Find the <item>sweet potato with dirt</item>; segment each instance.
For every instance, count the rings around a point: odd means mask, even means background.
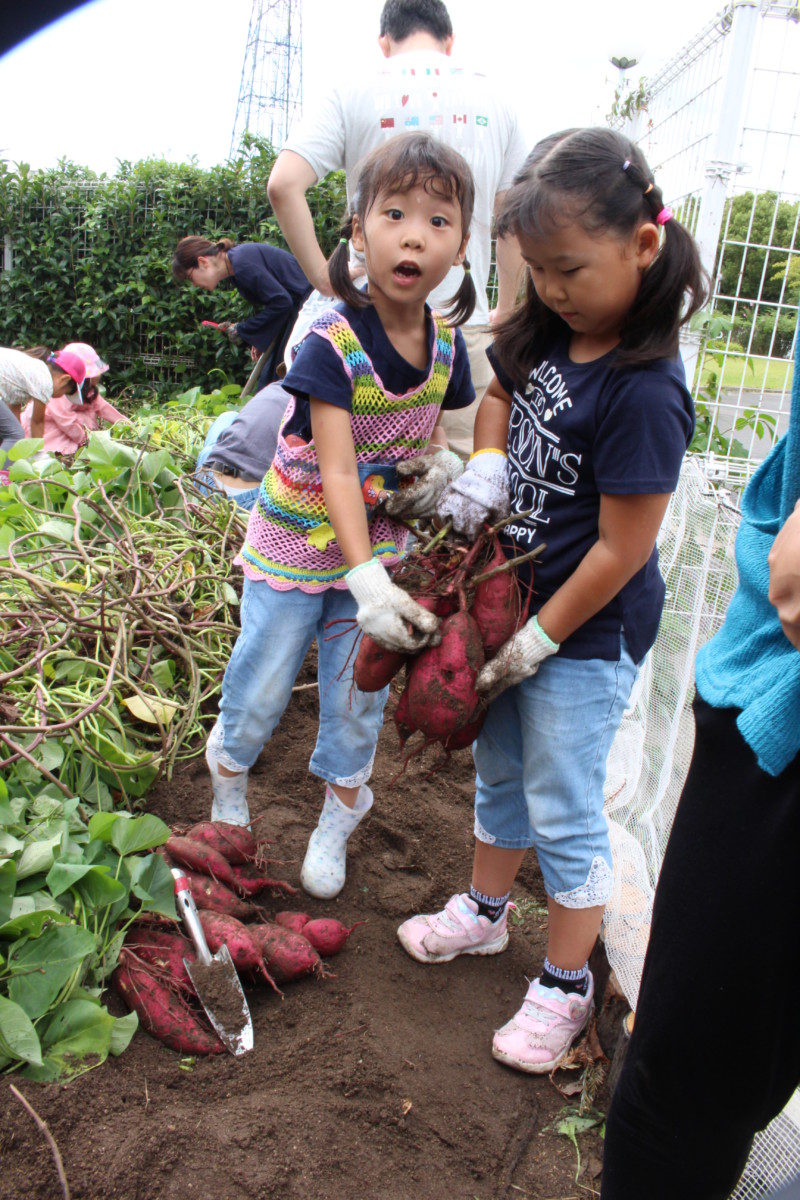
[[[522,604],[518,582],[512,570],[504,570],[476,584],[472,602],[469,611],[478,626],[484,651],[485,660],[489,661],[497,652],[517,631],[522,613]],[[494,552],[486,570],[492,570],[502,566],[507,561],[499,540],[495,537]]]
[[[281,892],[287,895],[297,895],[297,889],[282,880],[272,878],[267,876],[257,867],[250,865],[232,866],[236,889],[244,896],[255,896],[266,890],[271,890]]]
[[[203,843],[220,854],[232,865],[242,865],[254,862],[259,854],[258,844],[252,834],[246,827],[220,821],[203,821],[192,826],[185,834],[190,840]]]
[[[293,981],[311,973],[324,974],[323,964],[317,951],[302,935],[280,925],[269,922],[248,925],[248,931],[262,954],[264,962],[277,981],[281,983]]]
[[[275,981],[265,965],[259,946],[250,933],[250,927],[244,925],[235,918],[218,913],[199,910],[198,914],[200,919],[209,949],[214,955],[224,943],[227,946],[234,964],[238,970],[261,975],[275,991],[279,991]]]
[[[184,871],[190,885],[191,894],[198,909],[203,909],[231,916],[242,920],[255,915],[258,911],[256,906],[242,899],[222,883],[193,871]]]
[[[134,923],[129,930],[124,943],[125,950],[137,960],[155,969],[165,977],[164,981],[173,980],[182,992],[194,993],[194,989],[184,964],[184,959],[193,962],[197,959],[194,948],[190,941],[179,933],[173,933],[144,924]]]
[[[469,748],[477,738],[485,721],[486,710],[481,710],[476,717],[467,724],[444,740],[442,744],[448,752]]]
[[[353,670],[353,678],[359,690],[366,692],[378,692],[388,685],[402,667],[408,657],[405,653],[389,650],[381,646],[366,633],[362,635]]]
[[[154,977],[149,971],[133,962],[123,949],[119,963],[112,976],[112,985],[131,1010],[136,1011],[143,1028],[168,1046],[185,1054],[208,1055],[223,1053],[226,1048],[216,1035],[176,992]]]
[[[409,705],[408,684],[402,693],[396,710],[394,716],[394,720],[397,730],[401,749],[417,729],[411,719],[409,711]]]
[[[302,933],[303,928],[311,919],[308,914],[284,910],[276,914],[274,919],[277,924],[296,933]]]
[[[365,924],[361,920],[349,928],[337,920],[329,918],[321,918],[308,921],[302,929],[302,936],[306,938],[317,951],[321,957],[328,957],[338,954],[344,947],[349,936],[358,925]]]
[[[206,844],[184,837],[172,835],[165,844],[166,852],[175,862],[191,870],[215,879],[235,889],[236,883],[231,864],[219,853]]]
[[[428,741],[445,741],[472,720],[481,700],[473,685],[485,660],[478,625],[468,613],[460,611],[443,621],[441,628],[442,639],[439,645],[426,648],[412,662],[407,683],[408,701],[408,715],[413,726],[422,731]]]

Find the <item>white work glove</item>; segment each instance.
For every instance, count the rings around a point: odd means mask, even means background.
[[[436,504],[443,490],[464,472],[464,463],[454,452],[440,448],[436,451],[420,455],[398,462],[396,468],[398,475],[404,478],[413,477],[413,482],[390,493],[383,508],[390,516],[402,518],[418,518],[434,516]]]
[[[475,685],[476,691],[488,701],[493,699],[508,687],[516,685],[524,679],[534,675],[542,661],[559,650],[559,644],[552,641],[539,625],[538,617],[534,616],[511,638],[501,648],[495,656],[479,672]]]
[[[414,653],[429,644],[436,644],[438,639],[439,618],[422,607],[405,591],[393,583],[379,559],[373,559],[350,570],[345,577],[349,589],[358,604],[357,619],[361,629],[380,645],[387,649]]]
[[[509,515],[510,503],[507,456],[502,451],[486,449],[475,453],[470,459],[464,472],[447,487],[436,506],[436,512],[441,520],[451,520],[455,530],[473,541],[485,522],[502,518]]]

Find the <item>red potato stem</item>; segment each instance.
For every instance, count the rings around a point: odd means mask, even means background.
[[[537,557],[543,552],[547,544],[543,542],[530,552],[509,560],[499,566],[475,576],[471,581],[472,584],[476,585],[501,573],[514,569],[521,564]]]

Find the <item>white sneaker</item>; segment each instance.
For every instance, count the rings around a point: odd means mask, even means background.
[[[211,777],[213,794],[211,813],[211,821],[221,821],[236,825],[249,826],[250,818],[247,800],[247,784],[249,772],[245,771],[233,776],[225,776],[221,774],[216,756],[207,746],[205,754]]]
[[[362,785],[352,809],[341,802],[331,787],[326,785],[324,805],[316,828],[311,835],[300,875],[301,886],[309,894],[320,899],[331,899],[338,895],[344,885],[346,876],[346,854],[347,840],[373,805],[374,796],[366,785]]]

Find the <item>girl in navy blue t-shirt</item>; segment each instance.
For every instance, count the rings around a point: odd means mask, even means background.
[[[489,355],[495,374],[476,418],[474,454],[466,470],[440,497],[437,511],[470,536],[488,519],[512,513],[507,533],[514,551],[525,551],[544,541],[547,548],[535,570],[531,619],[480,673],[476,687],[493,701],[474,750],[477,773],[474,868],[470,892],[452,897],[442,912],[414,917],[398,930],[402,945],[419,962],[442,962],[461,954],[494,954],[507,946],[506,910],[510,889],[528,849],[535,846],[547,893],[549,920],[547,956],[518,1013],[494,1035],[493,1056],[512,1067],[537,1074],[554,1070],[591,1016],[594,989],[588,962],[612,888],[612,859],[602,801],[607,755],[630,694],[637,666],[655,639],[664,593],[654,543],[695,424],[678,350],[678,328],[704,303],[704,279],[696,245],[665,206],[640,150],[618,133],[584,128],[554,135],[537,144],[507,195],[497,234],[516,237],[529,270],[526,300],[498,330]]]

